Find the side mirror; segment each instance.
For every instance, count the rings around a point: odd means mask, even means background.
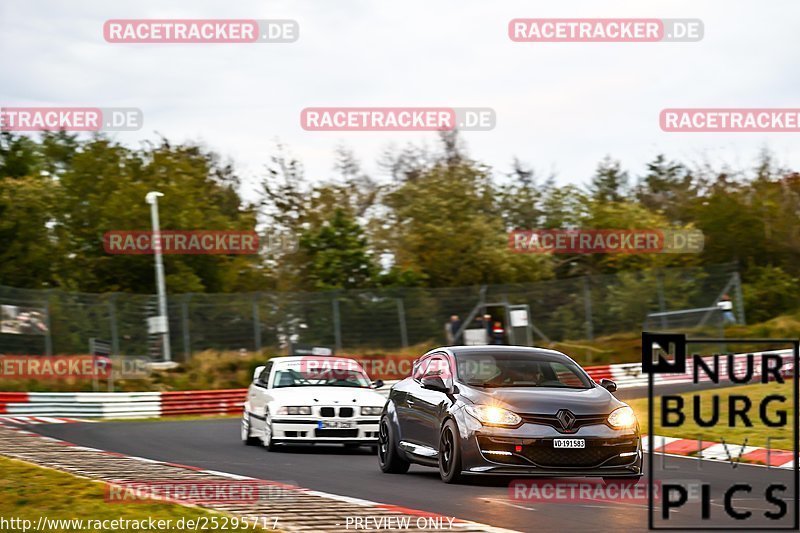
[[[447,393],[451,391],[446,384],[441,376],[438,375],[424,376],[421,381],[421,386],[426,389]]]
[[[267,366],[263,365],[262,366],[258,366],[254,371],[253,377],[253,381],[257,381],[259,377],[265,368]]]
[[[375,389],[376,389],[380,388],[384,386],[384,384],[383,380],[379,379],[377,379],[371,383],[370,388]]]
[[[601,386],[606,389],[610,392],[612,392],[612,393],[617,391],[617,384],[613,381],[609,379],[603,378],[605,379],[601,379],[600,386]]]

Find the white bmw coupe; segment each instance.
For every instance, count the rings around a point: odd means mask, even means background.
[[[262,444],[273,452],[278,445],[290,443],[341,443],[348,447],[367,445],[377,448],[379,419],[387,399],[373,390],[384,385],[381,380],[371,381],[361,366],[355,360],[339,357],[294,356],[272,358],[263,366],[257,367],[245,401],[241,429],[241,440],[248,445]]]

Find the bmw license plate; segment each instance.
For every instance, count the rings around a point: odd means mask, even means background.
[[[555,448],[581,449],[586,447],[585,439],[554,439],[553,443]]]
[[[318,422],[318,429],[352,429],[354,426],[353,422],[345,421],[332,421],[324,420]]]

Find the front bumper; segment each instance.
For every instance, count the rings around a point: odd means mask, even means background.
[[[379,416],[366,416],[342,418],[337,417],[327,418],[300,416],[283,416],[272,419],[272,431],[273,441],[280,442],[318,442],[378,444]],[[320,426],[323,424],[346,425],[351,427],[325,428]]]
[[[615,430],[605,425],[592,425],[583,427],[576,432],[568,435],[560,433],[552,427],[538,424],[524,423],[519,428],[503,428],[485,427],[476,421],[465,420],[468,427],[462,433],[462,467],[465,472],[479,474],[513,474],[529,476],[560,477],[573,477],[595,476],[608,477],[623,476],[628,477],[642,475],[642,445],[638,429]],[[587,447],[580,449],[566,449],[554,448],[553,439],[584,439]]]

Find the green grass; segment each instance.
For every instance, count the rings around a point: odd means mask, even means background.
[[[591,341],[581,340],[572,340],[552,343],[546,346],[566,353],[585,366],[610,363],[625,363],[641,361],[641,332],[628,332],[599,337]],[[724,336],[728,338],[796,338],[800,327],[800,312],[782,315],[761,323],[746,325],[732,325],[725,328]],[[776,349],[781,347],[753,344],[754,345],[741,344],[733,346],[728,344],[727,349],[739,352]],[[720,335],[715,327],[697,334],[687,332],[694,337],[711,336],[716,337]]]
[[[741,445],[747,438],[747,445],[754,446],[767,447],[767,437],[771,438],[770,447],[776,449],[791,450],[793,433],[793,380],[788,380],[782,384],[775,383],[747,385],[701,391],[697,393],[681,394],[685,402],[683,411],[686,416],[685,422],[679,427],[662,427],[659,414],[661,397],[655,397],[654,413],[656,417],[654,425],[654,435],[719,442],[724,438],[726,443]],[[728,426],[728,399],[731,394],[745,395],[753,402],[749,412],[753,427],[745,427],[738,418],[736,427]],[[785,410],[787,424],[783,427],[768,427],[762,421],[759,415],[760,402],[767,396],[774,394],[786,396],[786,403],[773,402],[768,405],[767,414],[773,420],[777,419],[776,411]],[[700,396],[702,420],[709,420],[712,412],[712,397],[719,394],[719,405],[720,419],[715,427],[700,427],[694,420],[693,395]],[[643,399],[626,401],[635,410],[644,434],[648,431],[648,399]]]
[[[174,525],[180,518],[191,519],[220,517],[224,515],[198,508],[160,502],[131,504],[109,503],[105,502],[105,487],[103,483],[86,479],[12,459],[0,457],[0,517],[7,519],[18,518],[31,521],[33,529],[41,516],[54,519],[112,520],[116,519],[145,520],[151,517],[155,520],[171,520]],[[105,533],[112,531],[133,531],[148,532],[165,531],[154,529],[78,529],[49,527],[48,532],[68,532],[75,531]],[[6,531],[23,530],[17,527],[2,530]]]

